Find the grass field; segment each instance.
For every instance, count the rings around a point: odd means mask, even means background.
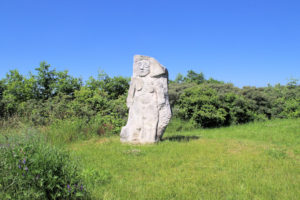
[[[276,199],[284,200],[291,199],[300,200],[300,118],[290,120],[280,120],[252,123],[243,125],[212,129],[202,129],[187,131],[175,132],[171,124],[164,137],[164,141],[154,145],[136,145],[120,144],[118,136],[96,138],[86,141],[80,141],[68,145],[69,148],[79,160],[84,169],[83,173],[91,190],[94,199],[122,199],[126,200],[133,199],[176,199],[180,200],[187,199]]]

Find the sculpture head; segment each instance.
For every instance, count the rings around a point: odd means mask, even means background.
[[[134,57],[133,74],[134,77],[138,76],[143,77],[147,76],[148,74],[152,77],[158,77],[164,74],[166,74],[166,70],[158,61],[151,57],[139,55],[135,55]]]
[[[137,62],[138,74],[140,77],[144,77],[148,75],[150,72],[150,64],[148,60],[142,60]]]

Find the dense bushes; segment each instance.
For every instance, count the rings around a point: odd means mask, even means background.
[[[0,81],[0,115],[2,119],[16,116],[33,125],[51,126],[55,124],[67,124],[72,120],[78,122],[76,126],[78,136],[73,135],[67,140],[71,141],[75,138],[87,137],[92,134],[119,133],[121,127],[126,121],[127,116],[126,97],[130,79],[119,76],[111,78],[103,72],[99,72],[97,78],[90,77],[84,84],[81,79],[70,76],[67,71],[58,72],[43,61],[36,70],[36,75],[30,74],[27,78],[15,70],[10,71],[5,78]],[[232,84],[225,83],[212,78],[206,79],[203,74],[189,70],[186,76],[179,74],[174,81],[170,81],[169,90],[169,95],[173,116],[188,121],[196,127],[214,127],[245,123],[256,120],[264,120],[276,118],[283,118],[300,117],[300,87],[294,79],[285,86],[279,85],[258,88],[252,87],[237,88]]]
[[[203,80],[203,73],[196,75],[189,70],[187,78],[181,75],[177,76],[176,81],[171,81],[169,86],[170,90],[170,101],[173,108],[173,116],[179,117],[181,119],[193,122],[195,126],[208,127],[214,127],[245,123],[256,120],[264,120],[278,118],[288,118],[299,117],[300,103],[300,87],[294,79],[285,86],[279,85],[258,88],[254,87],[243,87],[242,89],[235,87],[231,84],[227,84],[213,79]]]
[[[16,70],[11,70],[4,79],[0,80],[0,118],[5,119],[16,116],[21,120],[35,126],[51,126],[54,124],[60,124],[67,123],[72,120],[78,122],[82,119],[82,123],[77,123],[76,127],[79,128],[72,134],[82,134],[77,136],[73,135],[67,140],[69,141],[93,134],[119,133],[121,126],[125,123],[127,115],[126,98],[126,93],[129,87],[129,78],[119,77],[110,78],[107,74],[100,72],[96,80],[92,76],[84,85],[80,79],[70,76],[67,71],[59,72],[52,68],[47,63],[42,62],[39,68],[36,68],[36,75],[31,74],[27,77],[23,76]]]
[[[6,139],[0,136],[0,178],[0,199],[81,199],[88,199],[88,195],[85,184],[82,181],[79,169],[66,151],[61,150],[56,147],[48,145],[41,138],[41,137],[31,133],[30,134],[11,136]]]
[[[212,88],[211,84],[201,84],[185,90],[183,94],[181,95],[177,104],[178,108],[176,113],[173,113],[180,118],[186,120],[192,120],[197,124],[203,127],[214,127],[233,124],[249,122],[253,119],[249,105],[245,98],[234,93],[230,93],[218,94],[216,90]]]
[[[198,124],[200,124],[204,127],[221,126],[224,122],[226,113],[224,109],[220,107],[220,103],[217,94],[216,96],[216,91],[210,88],[206,88],[202,86],[198,86],[186,89],[180,97],[178,104],[179,108],[178,116],[185,120],[190,120],[190,119],[194,121]]]

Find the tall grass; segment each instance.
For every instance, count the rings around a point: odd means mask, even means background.
[[[53,120],[53,122],[48,125],[35,126],[26,119],[16,116],[10,118],[6,120],[0,120],[0,135],[11,135],[22,134],[32,130],[38,132],[44,136],[48,142],[55,145],[64,146],[65,144],[80,140],[85,140],[90,139],[94,137],[103,136],[107,137],[115,134],[119,132],[120,128],[111,122],[113,119],[110,117],[97,116],[90,119],[84,118],[74,117],[65,119],[61,119]]]

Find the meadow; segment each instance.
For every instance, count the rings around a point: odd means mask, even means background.
[[[189,70],[185,76],[178,74],[175,80],[169,80],[169,97],[173,118],[167,129],[162,141],[153,145],[133,145],[120,143],[119,138],[120,128],[126,124],[128,113],[126,102],[130,79],[122,76],[112,77],[100,70],[96,78],[91,77],[84,82],[79,78],[69,75],[67,71],[59,71],[42,61],[34,73],[23,75],[17,70],[10,70],[0,83],[0,199],[30,199],[139,199],[276,199],[300,199],[300,86],[297,79],[291,79],[287,85],[277,85],[257,88],[248,86],[238,88],[232,84],[210,78],[205,78],[204,74]]]
[[[279,199],[300,199],[300,119],[278,119],[269,121],[252,123],[221,128],[203,129],[198,129],[186,131],[176,131],[179,121],[173,120],[166,132],[163,141],[154,145],[137,145],[121,144],[118,136],[99,137],[84,141],[79,141],[66,145],[72,154],[79,162],[83,169],[83,175],[91,192],[93,199],[181,199]]]

